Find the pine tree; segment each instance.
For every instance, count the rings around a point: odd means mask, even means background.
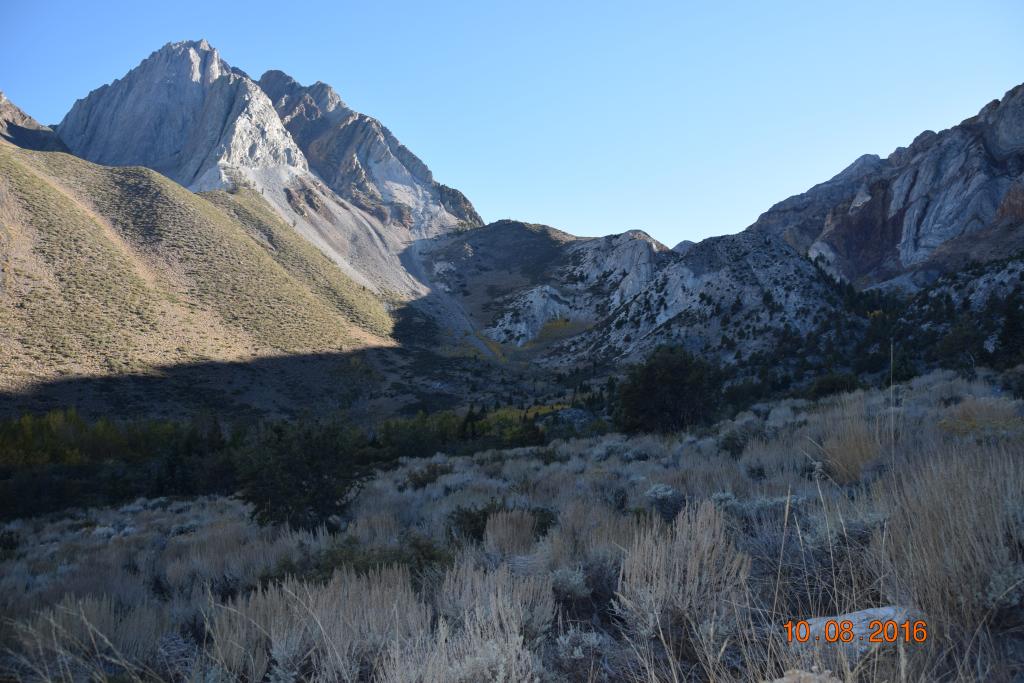
[[[1003,323],[997,339],[996,354],[997,364],[1003,367],[1011,367],[1024,361],[1024,317],[1021,310],[1021,287],[1019,284],[1006,298],[1003,303]]]

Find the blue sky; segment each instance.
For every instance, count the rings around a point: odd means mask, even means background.
[[[319,79],[333,85],[351,107],[379,118],[447,184],[463,189],[487,221],[509,217],[552,225],[576,234],[595,236],[639,227],[668,244],[741,230],[775,202],[830,177],[863,153],[887,154],[926,129],[938,130],[959,122],[1024,79],[1024,4],[1018,0],[809,2],[533,2],[298,2],[292,3],[60,2],[8,4],[0,31],[0,90],[43,123],[57,123],[76,98],[121,75],[167,41],[206,37],[228,62],[257,77],[268,68],[281,68],[305,84]]]

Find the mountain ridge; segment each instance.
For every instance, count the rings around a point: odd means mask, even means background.
[[[678,345],[726,365],[737,365],[821,333],[826,345],[842,345],[843,327],[864,331],[873,323],[847,308],[854,290],[924,291],[943,276],[980,261],[994,263],[986,277],[1003,295],[1019,270],[999,263],[1024,249],[1024,86],[1018,86],[949,130],[923,133],[887,157],[864,154],[832,178],[773,205],[743,232],[668,247],[639,229],[597,238],[574,237],[549,226],[506,220],[485,225],[465,195],[436,181],[428,168],[379,121],[350,109],[331,86],[319,81],[304,87],[282,71],[266,71],[257,82],[225,61],[206,40],[166,44],[124,76],[80,99],[53,133],[3,98],[0,102],[0,136],[7,147],[68,144],[69,151],[107,163],[80,174],[108,180],[80,190],[74,200],[102,216],[112,208],[105,197],[119,194],[128,206],[139,199],[126,190],[153,194],[155,185],[132,168],[142,165],[198,193],[203,212],[217,211],[233,232],[259,245],[237,264],[249,269],[269,254],[274,270],[316,311],[333,310],[334,321],[370,345],[406,344],[439,357],[477,357],[499,362],[512,360],[517,372],[556,372],[589,365],[613,369],[641,359],[660,345]],[[24,250],[25,237],[7,235],[3,247]],[[129,224],[159,233],[166,228],[154,219]],[[319,345],[275,347],[286,352],[317,352]],[[240,310],[261,307],[254,295],[237,301]],[[807,347],[821,362],[827,351],[817,342]],[[138,113],[145,124],[132,131],[125,122]],[[149,130],[162,121],[170,122],[164,132]],[[73,174],[53,182],[73,183]]]
[[[354,186],[347,191],[336,182],[334,190],[310,168],[305,151],[298,145],[264,90],[242,70],[230,66],[206,40],[167,43],[126,74],[77,101],[56,130],[74,154],[107,165],[144,165],[195,191],[249,187],[261,193],[283,219],[330,258],[352,279],[388,298],[423,299],[431,286],[402,255],[418,238],[477,223],[480,219],[461,193],[435,183],[424,165],[388,134],[382,148],[402,155],[401,170],[406,162],[420,173],[397,178],[368,175],[357,189],[356,178],[345,177]],[[462,209],[464,220],[446,211],[444,204]],[[306,146],[318,161],[316,149]],[[335,93],[332,105],[341,104]],[[359,114],[360,121],[375,121]],[[410,197],[410,202],[392,201]],[[387,130],[375,122],[370,126]]]
[[[416,230],[417,234],[427,236],[455,227],[476,227],[484,223],[463,194],[436,182],[430,169],[377,120],[349,108],[331,86],[319,81],[308,87],[303,86],[282,71],[269,70],[259,79],[258,84],[272,101],[285,125],[302,147],[313,168],[328,185],[346,199],[377,216],[385,223],[396,221]],[[436,211],[438,205],[445,211]]]
[[[7,98],[4,93],[0,90],[0,137],[20,147],[41,151],[68,151],[66,147],[60,140],[53,129],[43,125],[27,114]]]
[[[932,254],[948,241],[998,225],[1023,219],[1014,200],[1024,183],[1024,85],[1018,85],[959,124],[940,132],[924,131],[907,147],[899,147],[885,159],[865,154],[833,178],[774,205],[747,229],[779,233],[801,253],[823,260],[833,274],[864,288],[890,282],[911,290],[934,279],[942,270],[927,268]],[[900,277],[913,272],[915,278]]]

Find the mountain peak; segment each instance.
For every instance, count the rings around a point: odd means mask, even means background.
[[[269,98],[281,119],[306,156],[312,169],[341,197],[378,218],[382,223],[404,226],[420,236],[428,236],[459,227],[482,225],[483,221],[462,193],[437,182],[428,167],[396,138],[387,128],[374,118],[351,110],[331,86],[321,81],[305,87],[283,71],[271,70],[263,74],[258,85]]]
[[[672,251],[684,255],[692,249],[697,244],[693,241],[689,240],[684,240],[676,244],[672,249]]]
[[[58,127],[59,136],[75,155],[105,165],[143,165],[158,171],[196,192],[234,185],[234,177],[268,169],[306,170],[305,158],[285,128],[264,92],[241,71],[230,66],[205,39],[169,43],[151,54],[126,75],[78,100]]]
[[[166,44],[163,48],[191,48],[202,51],[216,51],[204,37],[198,40],[173,41]]]
[[[141,63],[140,68],[148,63],[169,71],[168,76],[186,74],[194,82],[211,82],[223,75],[245,76],[244,72],[232,67],[221,58],[218,50],[205,39],[167,43]]]

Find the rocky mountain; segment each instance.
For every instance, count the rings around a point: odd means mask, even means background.
[[[610,373],[663,344],[677,344],[728,365],[802,349],[783,375],[799,376],[805,355],[827,369],[856,336],[859,351],[872,356],[864,371],[878,372],[885,334],[897,328],[889,304],[880,318],[856,290],[917,291],[908,319],[935,322],[950,299],[974,310],[995,310],[987,299],[1016,291],[1024,243],[1024,85],[950,130],[922,135],[886,158],[865,155],[832,179],[775,205],[744,232],[668,247],[637,230],[599,238],[578,238],[547,226],[507,220],[485,225],[463,194],[436,181],[428,167],[378,121],[350,109],[333,88],[321,82],[305,87],[280,71],[267,71],[257,82],[226,63],[206,41],[168,44],[121,78],[78,101],[53,132],[0,96],[0,208],[5,308],[3,368],[30,378],[153,368],[160,362],[320,353],[409,343],[413,351],[384,373],[396,387],[419,382],[416,400],[444,395],[456,400],[487,375],[490,388],[508,394],[522,376],[546,377],[575,368],[603,366]],[[986,334],[998,336],[998,319]]]
[[[54,133],[31,119],[5,98],[0,115],[0,303],[0,414],[73,405],[88,413],[104,415],[150,413],[172,415],[199,409],[276,415],[349,409],[386,416],[408,403],[419,407],[445,405],[464,394],[466,382],[488,378],[480,396],[507,396],[518,387],[515,375],[475,364],[474,358],[424,361],[415,349],[465,341],[468,319],[446,298],[426,286],[411,229],[383,222],[341,198],[312,172],[295,167],[287,184],[272,185],[258,172],[247,179],[228,173],[225,188],[195,193],[144,165],[99,165],[66,153],[34,151],[34,147],[65,149]],[[332,257],[340,254],[381,277],[366,277]]]
[[[1020,85],[958,125],[941,132],[924,131],[907,148],[900,148],[884,159],[871,155],[863,156],[833,179],[773,206],[749,229],[782,236],[800,252],[812,258],[821,258],[833,273],[862,287],[887,283],[911,290],[932,281],[948,269],[941,257],[947,244],[966,238],[978,244],[1002,229],[1017,227],[1024,219],[1024,86]]]
[[[744,232],[694,243],[684,241],[670,251],[640,231],[593,240],[559,239],[554,254],[520,249],[536,276],[510,285],[515,263],[495,270],[486,263],[483,239],[531,227],[512,223],[496,224],[435,251],[435,267],[448,288],[462,292],[470,302],[481,287],[490,292],[486,305],[475,305],[472,312],[484,334],[496,343],[532,350],[541,362],[555,366],[599,360],[621,361],[640,357],[661,343],[677,343],[728,362],[771,349],[777,336],[805,335],[843,314],[828,276],[865,288],[877,286],[915,291],[975,262],[993,262],[984,281],[1002,282],[999,292],[1013,287],[1015,267],[1004,260],[1024,250],[1024,89],[1021,85],[954,128],[938,133],[927,132],[885,159],[866,154],[830,180],[775,205]]]
[[[505,221],[450,239],[429,254],[441,285],[461,295],[479,327],[491,341],[527,354],[532,361],[555,367],[596,362],[613,363],[639,358],[660,344],[674,343],[726,361],[770,347],[777,333],[805,334],[834,309],[826,277],[781,238],[750,231],[703,241],[684,251],[671,250],[639,230],[600,238],[576,238],[545,227]]]
[[[259,85],[270,98],[286,127],[301,147],[314,171],[339,195],[388,224],[398,223],[413,231],[418,236],[431,236],[459,227],[475,227],[482,224],[480,217],[462,193],[436,182],[427,166],[401,143],[379,121],[350,109],[330,86],[321,82],[305,87],[281,71],[268,71],[259,79]]]
[[[0,138],[19,146],[28,149],[51,151],[68,151],[59,139],[51,128],[42,125],[24,112],[7,98],[4,93],[0,91]]]
[[[149,167],[194,191],[222,189],[245,179],[256,180],[260,173],[275,172],[284,178],[309,168],[303,155],[260,88],[242,72],[231,67],[220,56],[219,52],[205,41],[170,43],[152,54],[124,77],[97,89],[75,103],[57,128],[61,139],[73,154],[96,163],[115,166],[139,165]]]
[[[430,290],[413,253],[402,255],[418,238],[480,223],[479,217],[462,194],[435,182],[426,166],[394,138],[379,122],[349,110],[331,88],[319,84],[305,89],[280,72],[269,72],[259,84],[223,60],[217,50],[203,40],[167,44],[122,78],[100,88],[75,103],[56,131],[73,154],[100,164],[116,166],[139,165],[153,169],[193,191],[246,187],[254,188],[298,232],[327,255],[353,280],[385,296],[407,300],[424,298]],[[438,315],[459,322],[446,306],[437,306]]]

